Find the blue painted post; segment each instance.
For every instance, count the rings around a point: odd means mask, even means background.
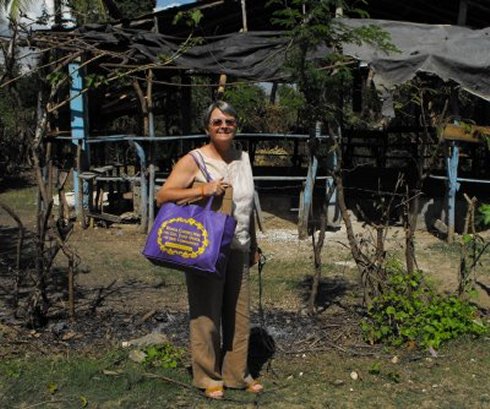
[[[77,146],[77,163],[73,173],[74,179],[74,194],[76,211],[78,216],[83,216],[83,208],[88,208],[88,199],[89,191],[88,184],[85,180],[80,187],[80,172],[88,168],[90,160],[87,141],[87,136],[86,99],[83,93],[83,74],[80,69],[80,62],[74,62],[69,64],[69,74],[71,78],[70,95],[71,127],[72,143]],[[85,222],[82,218],[82,224]]]
[[[307,176],[304,189],[300,197],[300,202],[298,218],[298,234],[300,239],[305,239],[308,235],[308,224],[310,212],[312,211],[314,186],[318,167],[318,161],[314,152],[310,152],[310,156]],[[317,121],[314,136],[312,136],[313,141],[310,141],[312,146],[316,146],[316,141],[313,140],[321,135],[321,123]]]
[[[454,241],[455,225],[456,193],[459,188],[459,184],[457,180],[458,172],[459,152],[459,148],[455,141],[453,142],[451,148],[450,156],[447,159],[448,192],[448,230],[447,241],[451,243]]]

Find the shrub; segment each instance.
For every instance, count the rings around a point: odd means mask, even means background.
[[[155,367],[172,368],[176,368],[183,360],[185,353],[183,349],[175,346],[170,343],[163,343],[165,344],[152,345],[147,347],[144,351],[146,356],[143,364]]]
[[[480,224],[484,226],[490,226],[490,204],[482,204],[478,209],[477,219],[479,223]]]
[[[373,299],[368,309],[366,318],[362,321],[361,326],[365,338],[369,343],[386,342],[397,347],[408,342],[413,342],[424,348],[437,348],[444,342],[464,334],[482,335],[489,330],[479,319],[477,308],[466,301],[451,295],[438,295],[423,279],[422,271],[417,271],[410,275],[405,272],[399,262],[391,260],[387,266],[388,280],[383,294]]]

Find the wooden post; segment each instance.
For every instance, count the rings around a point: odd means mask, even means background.
[[[142,127],[143,128],[142,133],[144,136],[148,136],[149,132],[148,105],[144,94],[138,79],[134,79],[132,83],[133,88],[140,103],[140,106],[143,118]]]
[[[304,188],[300,195],[300,203],[298,217],[298,231],[299,239],[305,239],[308,235],[308,223],[311,210],[312,212],[314,187],[318,166],[318,161],[316,156],[316,152],[310,150],[315,146],[317,142],[316,139],[321,135],[321,126],[319,121],[316,124],[314,136],[310,137],[310,142],[309,163],[307,176]]]
[[[183,135],[189,135],[191,131],[192,121],[192,114],[191,107],[192,109],[191,98],[191,76],[184,74],[182,74],[181,79],[181,127]]]
[[[77,164],[74,170],[74,191],[75,205],[77,216],[81,217],[82,225],[84,222],[83,208],[88,206],[88,196],[89,194],[88,183],[80,180],[80,173],[88,168],[90,160],[87,141],[87,130],[88,128],[86,114],[86,101],[85,94],[82,93],[83,89],[83,74],[80,70],[80,62],[74,62],[69,64],[69,74],[71,78],[70,95],[71,129],[72,143],[77,146]]]
[[[242,19],[242,28],[243,32],[247,32],[248,30],[247,19],[246,4],[246,0],[241,0]]]
[[[155,185],[155,175],[154,152],[155,147],[154,142],[150,140],[149,148],[148,163],[149,161],[148,170],[149,187],[148,190],[148,221],[147,225],[148,231],[151,229],[154,219],[154,207]],[[153,71],[150,69],[147,76],[147,92],[146,99],[148,114],[148,133],[150,138],[154,140],[155,134],[155,130],[153,106]]]
[[[269,102],[274,105],[276,104],[277,94],[278,88],[278,84],[275,80],[272,84],[269,98]]]
[[[68,301],[70,317],[73,321],[75,317],[75,303],[74,280],[75,271],[74,266],[74,262],[72,257],[71,256],[68,262]]]
[[[340,217],[340,213],[339,208],[337,201],[337,190],[335,182],[334,177],[329,175],[326,180],[326,193],[328,202],[326,216],[327,220],[327,226],[333,228],[339,228]],[[338,163],[337,153],[337,149],[331,149],[327,157],[327,166],[332,175],[336,172]],[[334,136],[331,135],[330,138],[334,139]],[[337,143],[334,141],[333,146]]]
[[[259,196],[257,190],[254,190],[254,206],[258,227],[261,232],[264,232],[264,225],[262,213]],[[253,213],[251,217],[255,217]]]
[[[468,0],[460,0],[459,2],[459,6],[457,20],[457,25],[463,26],[466,25],[467,17],[468,4]]]
[[[450,243],[454,242],[455,226],[456,193],[459,187],[457,180],[458,172],[459,152],[459,148],[456,142],[452,142],[450,151],[450,155],[447,159],[448,191],[448,202],[447,206],[448,220],[448,230],[447,241]]]
[[[147,173],[146,159],[144,150],[140,144],[134,141],[130,141],[130,143],[134,148],[139,159],[140,163],[140,192],[141,202],[140,207],[141,215],[141,222],[140,227],[142,232],[146,233],[148,224],[148,194],[146,173]]]

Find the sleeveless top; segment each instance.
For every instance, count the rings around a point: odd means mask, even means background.
[[[232,212],[232,216],[236,219],[237,223],[231,248],[246,251],[250,250],[250,220],[253,208],[254,186],[252,170],[248,153],[240,150],[238,152],[237,158],[229,163],[209,157],[200,149],[195,149],[201,154],[209,173],[214,181],[221,178],[233,187]],[[194,181],[204,182],[208,182],[202,172],[198,172]]]

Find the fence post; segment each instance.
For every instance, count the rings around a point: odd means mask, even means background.
[[[318,139],[321,133],[321,125],[319,121],[317,121],[314,134],[310,138],[308,172],[303,191],[300,194],[300,202],[298,216],[298,231],[299,239],[305,239],[308,235],[308,224],[310,212],[312,212],[314,187],[318,166],[318,161],[315,150],[318,142]]]
[[[139,159],[140,163],[140,185],[141,194],[140,192],[141,202],[140,208],[141,216],[141,220],[140,227],[142,232],[145,233],[147,232],[148,220],[148,201],[147,172],[145,151],[142,146],[138,143],[130,139],[130,143],[134,148]]]
[[[152,226],[154,219],[154,208],[155,186],[155,147],[154,143],[155,135],[154,106],[153,101],[153,71],[150,69],[147,77],[148,84],[147,91],[148,117],[148,128],[150,140],[149,146],[148,159],[149,164],[148,165],[148,213],[147,222],[142,220],[143,232],[146,224],[147,224],[148,233]]]
[[[337,201],[337,190],[333,174],[337,171],[338,159],[336,146],[337,142],[335,136],[331,135],[330,134],[329,139],[333,141],[332,146],[330,150],[327,155],[327,168],[330,173],[326,180],[326,199],[328,200],[327,207],[327,215],[326,213],[327,221],[327,226],[331,228],[340,228],[340,212],[339,207]]]

